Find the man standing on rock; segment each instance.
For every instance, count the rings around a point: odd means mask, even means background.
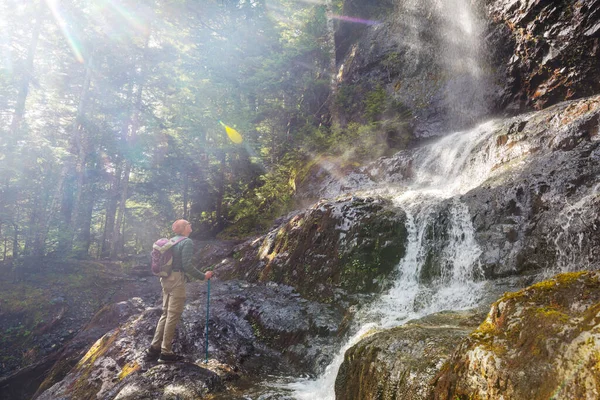
[[[179,219],[173,223],[172,230],[176,235],[185,238],[173,246],[173,270],[169,276],[160,278],[163,296],[162,312],[151,345],[146,351],[146,358],[150,360],[156,360],[160,363],[170,363],[180,361],[184,358],[172,352],[172,345],[176,326],[180,319],[183,311],[186,297],[185,280],[185,272],[196,278],[207,280],[211,279],[213,272],[209,271],[205,273],[200,272],[192,265],[193,253],[193,243],[189,236],[192,231],[191,223],[183,219]]]

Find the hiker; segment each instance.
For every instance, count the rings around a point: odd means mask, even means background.
[[[172,343],[176,326],[182,314],[186,297],[185,280],[185,272],[196,278],[208,280],[213,276],[213,271],[203,273],[192,266],[193,250],[193,242],[188,237],[192,231],[191,223],[183,219],[179,219],[173,223],[172,230],[181,241],[172,247],[173,259],[173,269],[169,277],[160,277],[163,297],[162,312],[151,345],[146,351],[146,358],[150,360],[158,359],[158,363],[168,363],[180,361],[184,358],[172,352]]]

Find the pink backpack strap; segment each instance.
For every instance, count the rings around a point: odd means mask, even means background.
[[[189,237],[182,236],[180,237],[175,240],[174,239],[176,238],[172,238],[171,241],[173,242],[172,246],[173,246],[188,238]]]

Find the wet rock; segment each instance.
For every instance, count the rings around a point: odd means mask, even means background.
[[[404,253],[406,236],[405,213],[389,201],[378,198],[352,197],[336,201],[323,201],[302,212],[296,213],[284,223],[264,236],[245,243],[235,250],[235,261],[218,267],[216,271],[222,277],[237,277],[253,282],[270,281],[294,287],[302,296],[327,302],[342,300],[345,294],[376,292],[387,286],[392,272]]]
[[[495,154],[492,159],[495,174],[480,187],[468,192],[462,199],[468,204],[477,240],[482,249],[482,265],[488,278],[510,275],[532,274],[547,270],[564,270],[585,267],[593,269],[600,268],[600,255],[597,250],[600,243],[600,222],[597,211],[600,201],[600,167],[597,156],[600,152],[599,130],[600,112],[600,96],[561,104],[538,113],[528,114],[502,122],[495,137],[503,139],[487,145],[489,149],[482,149],[485,153]]]
[[[573,2],[557,2],[539,1],[517,2],[511,0],[487,1],[490,23],[487,40],[489,48],[493,51],[494,65],[500,65],[500,73],[503,77],[504,86],[501,96],[501,106],[519,110],[532,107],[538,109],[566,100],[589,96],[600,92],[600,64],[598,60],[600,53],[599,35],[600,29],[600,2],[596,0],[588,0]]]
[[[485,399],[581,399],[600,398],[600,376],[597,366],[600,361],[600,329],[596,319],[600,305],[600,272],[580,272],[559,275],[518,292],[506,294],[494,303],[486,319],[457,349],[454,355],[444,365],[434,383],[436,399],[476,398]]]
[[[109,305],[102,308],[82,330],[60,350],[56,356],[56,361],[48,374],[37,390],[36,394],[39,394],[64,378],[69,371],[75,366],[88,350],[89,346],[108,332],[125,322],[129,318],[142,312],[149,305],[140,298],[132,298],[130,300]]]
[[[455,349],[481,321],[485,316],[473,310],[464,312],[445,312],[434,314],[419,320],[412,321],[402,326],[376,333],[364,339],[347,351],[342,365],[336,379],[335,388],[336,399],[431,399],[434,389],[433,380],[446,360],[451,357]]]
[[[329,306],[305,300],[294,294],[291,287],[277,285],[251,284],[239,281],[214,282],[211,286],[209,315],[209,364],[205,363],[207,285],[199,282],[188,283],[188,297],[182,319],[176,332],[173,351],[185,355],[187,362],[161,366],[144,359],[144,351],[150,344],[160,313],[160,307],[150,307],[106,334],[94,344],[63,379],[42,393],[39,399],[62,399],[99,398],[114,399],[187,398],[204,398],[207,394],[222,390],[226,382],[234,382],[242,377],[250,380],[273,374],[317,373],[319,357],[325,365],[330,361],[333,350],[333,339],[337,336],[342,317],[340,312]],[[314,347],[320,351],[315,352],[300,350]]]
[[[420,138],[435,136],[470,125],[488,112],[499,99],[499,89],[495,82],[498,71],[493,67],[495,60],[489,57],[481,45],[481,38],[484,34],[484,11],[446,2],[401,0],[395,2],[393,7],[387,6],[385,15],[371,25],[353,28],[360,33],[360,38],[351,44],[343,42],[340,50],[347,49],[343,57],[338,53],[339,72],[338,77],[340,85],[332,108],[340,123],[357,122],[362,123],[385,120],[387,125],[383,127],[392,141],[399,144],[398,148],[402,148],[415,137]],[[343,2],[346,8],[360,8],[357,1]],[[339,32],[349,29],[342,25]]]

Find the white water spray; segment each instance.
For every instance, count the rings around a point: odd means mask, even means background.
[[[490,152],[479,151],[482,144],[488,140],[494,131],[494,122],[488,122],[468,131],[455,133],[420,149],[413,154],[412,160],[414,171],[413,179],[404,189],[397,192],[393,197],[396,204],[406,211],[408,236],[405,256],[397,266],[397,278],[392,288],[377,300],[357,313],[355,320],[355,333],[342,348],[333,361],[317,380],[301,380],[284,386],[293,392],[293,397],[300,400],[317,399],[331,400],[335,398],[334,389],[335,380],[346,350],[371,333],[404,324],[408,321],[444,310],[460,310],[475,307],[483,296],[482,273],[479,262],[481,251],[476,242],[469,212],[465,204],[460,201],[460,195],[481,184],[490,175],[495,160],[489,157]],[[441,244],[429,236],[436,223],[436,218],[443,211],[449,218],[445,228],[447,240]],[[436,268],[433,274],[425,269],[432,254],[436,257]]]
[[[569,272],[588,267],[589,261],[592,257],[593,246],[584,232],[586,228],[590,229],[595,222],[594,210],[597,210],[600,203],[600,184],[598,184],[586,195],[573,204],[567,203],[557,216],[559,223],[560,230],[555,234],[553,240],[557,257],[556,268],[550,268],[543,273],[544,278],[548,278],[557,273],[562,272]],[[593,229],[598,229],[594,225]]]
[[[492,151],[481,151],[494,131],[494,122],[489,122],[468,131],[454,133],[415,151],[410,158],[410,180],[402,179],[403,186],[391,193],[389,187],[360,187],[375,194],[387,194],[406,212],[408,237],[405,255],[397,267],[397,277],[392,288],[378,299],[358,312],[355,318],[354,334],[342,348],[322,375],[317,380],[302,380],[284,386],[291,391],[294,398],[301,400],[316,399],[333,400],[335,380],[346,350],[371,333],[403,324],[410,320],[441,311],[467,309],[476,306],[483,296],[483,284],[479,258],[482,250],[477,245],[468,207],[459,200],[461,195],[483,183],[490,175],[496,162]],[[487,107],[484,94],[487,87],[481,65],[481,38],[482,26],[475,16],[468,0],[405,0],[402,4],[408,20],[406,42],[417,53],[422,44],[419,23],[417,16],[423,8],[434,14],[441,23],[438,34],[442,42],[441,63],[444,67],[447,80],[445,96],[458,120],[473,118],[484,114]],[[444,242],[436,241],[434,229],[444,229]],[[442,227],[436,217],[442,213],[448,216]]]

